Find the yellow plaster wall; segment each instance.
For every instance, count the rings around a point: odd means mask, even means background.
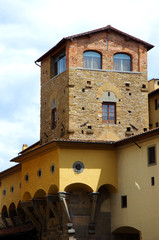
[[[105,184],[109,184],[115,186],[113,187],[117,188],[117,168],[116,153],[114,149],[99,150],[93,149],[93,146],[92,149],[84,149],[86,148],[81,149],[75,148],[77,149],[60,149],[60,191],[64,191],[67,186],[73,183],[82,183],[87,185],[92,188],[94,192],[98,191],[99,187]],[[77,161],[81,161],[84,165],[84,170],[83,172],[78,174],[73,171],[73,164]]]
[[[13,202],[17,208],[17,206],[20,200],[20,194],[21,190],[20,186],[21,180],[21,171],[19,168],[19,170],[8,174],[3,178],[1,179],[0,194],[0,213],[2,209],[5,204],[8,210],[10,205]],[[13,193],[12,191],[11,193],[10,189],[13,185],[14,189]],[[5,197],[3,194],[3,190],[6,189],[6,193]]]
[[[157,239],[159,235],[159,230],[158,226],[159,218],[159,210],[158,206],[159,200],[159,190],[158,192],[159,184],[159,138],[154,137],[153,139],[148,140],[144,142],[137,142],[141,147],[141,149],[134,144],[130,145],[126,145],[125,147],[118,149],[118,193],[113,195],[111,201],[112,227],[112,231],[120,227],[124,226],[128,226],[133,227],[141,231],[142,233],[143,240],[148,240]],[[157,164],[152,166],[148,166],[147,151],[148,147],[156,144]],[[127,195],[127,208],[121,208],[121,196],[125,196],[123,195]],[[155,177],[155,186],[151,186],[151,177]]]
[[[40,189],[44,190],[46,194],[48,194],[49,188],[53,185],[55,185],[58,189],[59,182],[58,180],[59,176],[59,172],[58,151],[57,149],[53,149],[35,155],[35,156],[29,158],[22,163],[22,180],[21,178],[22,186],[21,198],[23,201],[23,196],[25,192],[29,192],[32,198],[34,197],[35,192],[39,190]],[[55,167],[55,171],[53,174],[50,169],[52,165],[53,163]],[[29,176],[29,179],[27,183],[24,179],[24,177],[27,173]],[[42,172],[42,173],[41,177],[38,177],[37,173],[40,168]]]

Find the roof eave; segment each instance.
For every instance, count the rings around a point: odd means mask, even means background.
[[[64,38],[60,41],[52,48],[43,55],[38,59],[34,62],[36,63],[41,62],[45,57],[49,56],[52,52],[56,50],[68,40],[70,40],[74,38],[78,38],[84,36],[85,36],[99,32],[104,31],[111,31],[111,30],[118,33],[119,34],[124,35],[124,36],[134,40],[134,41],[142,43],[147,49],[147,51],[148,51],[154,47],[154,45],[148,43],[140,39],[126,33],[115,28],[110,25],[106,25],[108,26],[101,28],[90,31],[85,32],[78,34],[69,36],[65,38]]]

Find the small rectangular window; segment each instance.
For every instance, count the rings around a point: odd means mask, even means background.
[[[53,109],[52,110],[52,129],[55,129],[56,127],[57,119],[56,108],[55,108]]]
[[[149,147],[148,150],[148,165],[151,165],[156,164],[156,155],[155,146],[151,146],[153,147]]]
[[[121,207],[123,208],[127,208],[127,196],[125,195],[126,196],[121,196]]]
[[[116,124],[116,104],[112,102],[103,102],[102,107],[103,112],[102,121],[104,123],[112,124]]]
[[[155,110],[159,109],[158,108],[158,101],[159,100],[155,99]]]
[[[153,177],[151,177],[151,185],[154,186],[155,184],[155,178]]]
[[[158,127],[158,122],[156,122],[156,127]]]

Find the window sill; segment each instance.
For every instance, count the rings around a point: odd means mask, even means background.
[[[71,68],[73,69],[80,70],[89,71],[93,71],[108,72],[120,73],[133,74],[141,74],[142,73],[142,74],[147,72],[140,72],[129,71],[125,71],[111,70],[101,69],[97,69],[83,68]]]
[[[154,166],[158,164],[155,162],[156,163],[151,163],[149,164],[148,162],[148,168],[150,166]]]

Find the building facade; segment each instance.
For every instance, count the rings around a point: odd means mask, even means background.
[[[148,83],[149,95],[148,93],[149,105],[149,125],[150,129],[151,129],[159,127],[159,79],[151,79]]]
[[[124,239],[139,240],[157,240],[159,233],[157,224],[159,220],[157,201],[159,196],[158,185],[159,128],[149,130],[147,71],[147,51],[153,47],[151,44],[120,31],[108,25],[107,27],[64,38],[55,46],[37,60],[36,64],[41,65],[41,124],[40,141],[29,147],[24,149],[12,161],[18,164],[14,167],[0,173],[0,207],[1,211],[0,226],[0,235],[25,231],[29,231],[33,237],[44,240],[61,239],[120,240]]]

